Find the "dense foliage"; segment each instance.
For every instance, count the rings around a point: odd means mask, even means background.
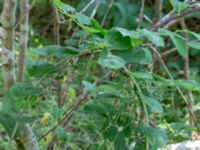
[[[20,82],[15,82],[9,90],[4,90],[3,83],[4,78],[1,74],[0,82],[1,86],[0,117],[0,136],[0,149],[15,149],[15,141],[20,141],[20,133],[25,123],[29,123],[38,140],[40,149],[48,149],[97,150],[130,150],[134,149],[139,150],[148,149],[155,150],[169,144],[199,138],[193,135],[198,135],[200,121],[199,117],[200,105],[199,101],[200,83],[200,34],[198,34],[200,7],[198,3],[178,0],[148,0],[144,1],[130,0],[98,0],[84,1],[38,0],[35,4],[33,0],[31,4],[29,26],[29,45],[26,58],[26,68],[24,80]],[[15,57],[19,57],[18,28],[15,33],[15,41],[14,45]],[[159,2],[161,2],[160,11],[157,7]],[[19,13],[15,14],[19,19]]]

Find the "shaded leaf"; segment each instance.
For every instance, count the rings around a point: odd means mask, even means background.
[[[114,29],[110,31],[106,34],[105,39],[106,42],[111,45],[109,48],[111,50],[126,50],[131,48],[132,46],[131,41],[129,37],[123,37],[123,35],[119,32]]]
[[[160,148],[164,146],[168,143],[168,136],[165,130],[164,130],[160,128],[153,128],[141,126],[139,129],[140,129],[140,130],[143,134],[143,135],[149,139],[150,145],[152,149],[156,149]]]
[[[165,44],[163,39],[158,33],[150,31],[146,29],[142,29],[144,30],[138,30],[141,35],[144,36],[150,41],[157,46],[159,46],[163,47]]]
[[[30,76],[36,76],[36,77],[50,74],[55,73],[60,71],[61,70],[57,67],[51,64],[45,63],[47,62],[39,61],[28,61],[27,68],[28,72]]]
[[[117,56],[110,54],[109,54],[104,58],[100,58],[98,61],[98,62],[101,66],[105,68],[116,69],[124,68],[125,64],[125,61],[121,58]]]

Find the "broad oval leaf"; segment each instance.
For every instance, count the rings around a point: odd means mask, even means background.
[[[120,32],[115,30],[116,29],[113,29],[111,30],[106,34],[105,39],[106,42],[111,45],[109,48],[111,50],[124,50],[131,49],[132,46],[131,41],[129,37],[124,37]]]
[[[156,149],[160,148],[164,146],[168,143],[169,138],[165,130],[161,128],[155,128],[145,127],[141,125],[139,128],[140,132],[146,137],[147,137],[147,140],[148,138],[150,143],[151,149]]]
[[[155,113],[162,113],[163,112],[163,108],[160,102],[153,98],[147,97],[145,96],[144,98],[146,101],[148,107],[150,111],[150,112]]]
[[[125,62],[123,59],[117,56],[110,54],[109,54],[104,58],[100,58],[98,62],[101,66],[105,68],[116,69],[124,68],[126,63]]]
[[[200,50],[200,42],[189,42],[188,45],[192,48]]]
[[[142,29],[144,30],[138,30],[138,31],[141,35],[145,37],[150,41],[157,46],[163,47],[165,44],[163,39],[157,32],[153,32],[146,29]]]
[[[27,66],[27,68],[29,75],[38,77],[39,76],[47,75],[50,74],[55,73],[60,71],[61,70],[57,67],[51,64],[41,61],[28,61]]]
[[[169,35],[174,45],[178,51],[180,55],[184,58],[186,57],[188,53],[187,47],[186,43],[187,44],[184,38],[178,34],[174,32],[168,31],[170,30],[163,29],[159,29],[159,32],[164,35]]]

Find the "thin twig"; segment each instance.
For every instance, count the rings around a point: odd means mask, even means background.
[[[145,0],[141,0],[141,4],[139,16],[139,24],[138,28],[140,28],[142,24],[143,20],[144,12]]]
[[[155,16],[154,14],[155,18],[154,16],[154,22],[155,22],[159,21],[161,17],[162,7],[163,0],[156,0],[155,3],[155,10],[154,8],[155,14],[154,12]]]
[[[82,13],[86,12],[89,7],[96,1],[94,0],[92,0],[79,12]]]
[[[184,67],[185,77],[186,79],[190,79],[190,71],[189,56],[189,46],[187,45],[186,44],[187,48],[187,55],[185,59],[185,69]],[[190,109],[193,111],[193,104],[194,100],[193,95],[191,91],[188,91],[188,95],[189,103],[188,101]],[[181,21],[181,26],[183,30],[187,30],[187,27],[185,23],[185,19],[183,18]],[[186,42],[188,42],[189,38],[189,36],[187,32],[184,33],[185,35]],[[194,121],[191,115],[190,116],[190,124],[193,125],[194,123]]]
[[[60,44],[60,28],[59,21],[60,23],[59,19],[59,15],[57,7],[53,4],[53,1],[52,4],[52,9],[53,13],[54,25],[54,39],[56,44]]]
[[[167,50],[164,52],[160,54],[162,58],[165,57],[174,52],[178,50],[176,48],[172,48],[168,50]]]
[[[105,22],[111,8],[112,8],[114,1],[115,0],[109,0],[109,5],[107,10],[106,11],[104,16],[103,17],[101,24],[102,28],[104,26]]]
[[[45,137],[49,134],[53,132],[58,126],[62,125],[66,125],[69,121],[74,111],[81,107],[87,100],[87,98],[89,94],[89,92],[85,92],[84,94],[79,96],[79,100],[76,104],[71,106],[65,113],[64,117],[63,118],[59,120],[59,122],[50,129],[39,138],[38,141],[42,140]],[[98,80],[93,83],[93,85],[97,85],[103,80],[108,77],[111,72],[109,69],[108,71],[101,76]]]
[[[171,16],[170,14],[163,19],[159,21],[159,22],[152,26],[151,25],[151,30],[157,30],[161,27],[167,26],[168,27],[170,26],[168,25],[172,22],[184,17],[196,12],[199,12],[200,11],[200,7],[198,6],[196,7],[190,8],[181,12],[182,13],[176,14]],[[173,14],[172,12],[171,14]]]
[[[100,5],[100,0],[97,0],[96,4],[90,16],[90,18],[94,18],[98,9]]]
[[[15,24],[14,29],[18,28],[18,27],[24,19],[26,16],[26,14],[23,14],[25,15],[21,17],[19,21]],[[37,0],[33,0],[28,9],[28,12],[32,9],[35,4]]]
[[[176,88],[178,92],[184,101],[192,118],[196,127],[199,132],[200,130],[200,129],[197,122],[196,118],[193,112],[190,108],[188,101],[179,87],[180,86],[176,86]],[[161,56],[157,50],[152,46],[150,46],[150,48],[157,56],[160,62],[163,66],[169,77],[171,81],[174,81],[174,79],[170,72]]]

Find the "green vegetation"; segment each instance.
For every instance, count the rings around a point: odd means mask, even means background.
[[[89,0],[81,1],[75,0],[71,1],[63,0],[19,0],[0,0],[1,19],[0,42],[1,47],[0,106],[0,149],[5,150],[15,149],[24,150],[131,150],[155,150],[164,146],[186,140],[197,140],[200,129],[200,120],[199,116],[200,106],[200,43],[199,24],[200,7],[199,2],[194,2],[178,0]],[[28,2],[30,7],[26,7]]]

